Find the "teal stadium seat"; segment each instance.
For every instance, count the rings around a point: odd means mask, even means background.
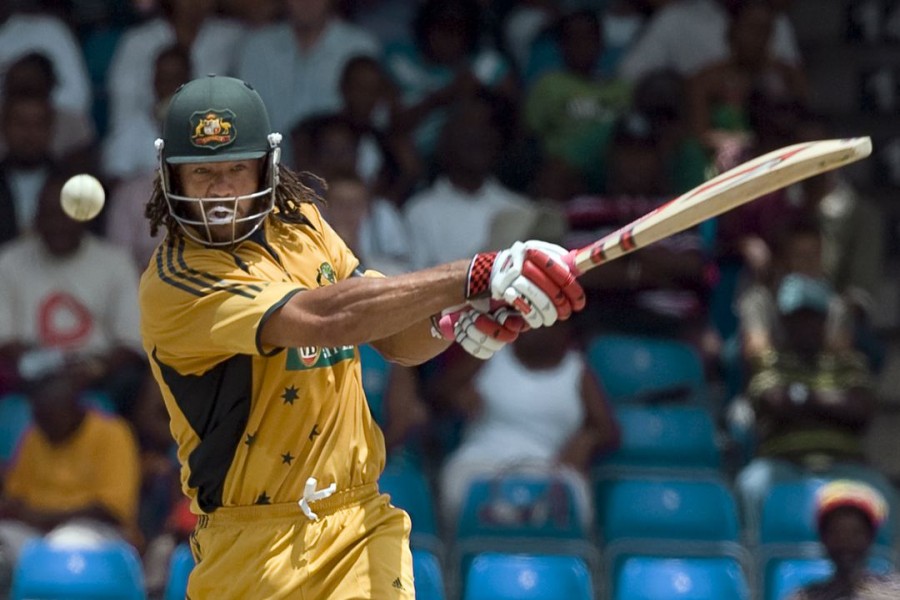
[[[409,515],[412,523],[411,546],[441,553],[442,545],[440,541],[432,491],[424,474],[416,465],[408,461],[399,460],[389,461],[379,480],[379,488],[381,492],[389,494],[393,505],[406,511]]]
[[[445,600],[446,596],[442,567],[437,555],[425,550],[414,548],[412,552],[416,595],[417,600]]]
[[[506,553],[547,554],[578,556],[596,573],[599,568],[600,556],[586,522],[591,520],[583,515],[574,490],[567,481],[551,473],[529,472],[509,472],[492,478],[477,479],[471,482],[458,518],[454,544],[453,573],[465,586],[465,577],[475,556],[489,552]]]
[[[96,547],[76,548],[51,544],[41,538],[26,543],[13,573],[12,600],[146,600],[143,576],[140,560],[135,549],[125,542],[108,542]]]
[[[189,576],[195,565],[194,559],[188,544],[182,543],[176,547],[170,559],[168,576],[163,596],[164,600],[185,600],[188,584]]]
[[[594,594],[590,571],[582,559],[573,556],[525,555],[494,553],[485,553],[474,557],[466,578],[464,600],[593,600]]]
[[[723,482],[714,480],[636,479],[616,479],[600,489],[603,498],[598,498],[598,524],[605,543],[623,540],[658,540],[712,542],[739,542],[740,534],[737,503],[730,489]]]
[[[633,402],[652,403],[671,401],[688,401],[706,405],[709,397],[702,361],[695,349],[686,343],[674,340],[654,337],[605,334],[594,337],[587,343],[588,364],[597,376],[608,398],[615,403]]]
[[[647,556],[633,556],[624,560],[613,575],[613,600],[749,600],[750,594],[746,576],[739,562],[733,558],[723,557],[702,557],[678,558]]]
[[[674,475],[703,474],[718,474],[722,465],[721,455],[714,422],[708,410],[701,406],[661,406],[621,405],[616,408],[616,417],[621,433],[620,444],[615,452],[594,464],[594,477],[609,473],[633,474],[637,471],[657,471]]]

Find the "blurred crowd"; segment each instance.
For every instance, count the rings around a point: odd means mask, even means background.
[[[520,239],[540,238],[574,248],[598,238],[747,159],[795,142],[836,137],[830,117],[816,112],[785,0],[5,0],[0,3],[0,363],[0,544],[13,558],[25,540],[81,524],[95,535],[122,535],[142,552],[150,586],[161,586],[166,554],[192,530],[164,408],[148,372],[138,333],[137,283],[156,245],[143,214],[158,168],[154,146],[168,99],[186,80],[209,73],[237,76],[257,88],[285,141],[284,162],[324,178],[325,216],[367,267],[392,274],[458,259]],[[810,472],[866,481],[893,501],[892,482],[866,463],[861,440],[877,408],[873,384],[886,353],[873,324],[874,300],[884,269],[885,223],[877,208],[839,170],[799,183],[586,274],[589,307],[568,324],[527,334],[486,364],[453,350],[418,369],[387,365],[370,349],[362,347],[366,393],[394,460],[416,463],[430,476],[445,517],[453,519],[470,478],[524,462],[560,467],[588,506],[590,468],[620,443],[615,410],[586,357],[585,346],[598,336],[621,335],[674,339],[696,352],[715,397],[706,408],[736,449],[728,466],[749,522],[773,482]],[[100,218],[84,224],[65,217],[57,199],[67,177],[80,171],[98,175],[108,192]]]

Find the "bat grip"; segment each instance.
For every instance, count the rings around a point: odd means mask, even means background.
[[[579,250],[575,249],[570,251],[563,256],[562,259],[576,277],[580,276],[583,272],[577,267],[576,262],[576,256]]]

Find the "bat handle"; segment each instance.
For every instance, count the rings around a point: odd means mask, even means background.
[[[584,272],[576,266],[576,256],[579,250],[575,249],[570,251],[562,257],[562,259],[576,277],[580,276]]]

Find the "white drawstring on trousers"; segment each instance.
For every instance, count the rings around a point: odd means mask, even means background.
[[[318,515],[311,510],[309,503],[325,499],[335,493],[336,489],[336,483],[332,483],[326,488],[316,491],[317,481],[314,477],[309,477],[306,482],[302,499],[298,503],[305,516],[310,520],[314,521],[318,519]]]

